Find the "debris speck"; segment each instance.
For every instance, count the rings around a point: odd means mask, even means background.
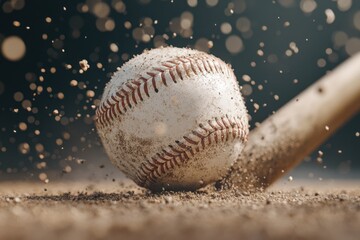
[[[318,157],[322,157],[323,156],[323,152],[319,150],[318,153]]]
[[[84,60],[79,61],[79,64],[81,68],[83,71],[87,71],[90,67],[90,65],[89,65],[87,60],[86,59],[82,59]]]
[[[326,20],[327,24],[332,24],[335,20],[335,15],[332,9],[327,9],[325,10]]]

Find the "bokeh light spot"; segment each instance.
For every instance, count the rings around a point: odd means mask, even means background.
[[[26,47],[24,42],[20,37],[16,36],[10,36],[5,39],[2,44],[1,49],[3,56],[10,61],[17,61],[23,58],[25,54],[26,50]]]

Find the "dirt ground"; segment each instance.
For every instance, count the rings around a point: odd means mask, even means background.
[[[43,184],[36,182],[0,182],[0,239],[161,239],[359,239],[360,233],[360,181],[352,181],[329,183],[324,182],[314,183],[301,182],[284,184],[280,183],[263,193],[253,194],[231,190],[219,192],[209,188],[195,192],[153,194],[137,187],[129,182],[108,182],[87,183],[69,182]]]

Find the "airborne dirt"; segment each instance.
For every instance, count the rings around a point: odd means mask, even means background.
[[[278,185],[263,193],[252,194],[233,190],[220,192],[209,188],[195,192],[153,194],[128,182],[114,183],[80,183],[68,182],[43,184],[35,183],[11,182],[13,183],[0,183],[0,239],[191,239],[332,239],[356,239],[360,234],[360,182],[352,182],[338,183],[337,187],[307,184],[299,185]]]

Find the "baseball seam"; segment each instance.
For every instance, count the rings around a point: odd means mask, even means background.
[[[116,93],[112,95],[100,105],[96,112],[96,117],[95,121],[98,123],[98,127],[102,127],[107,125],[117,117],[121,122],[120,116],[125,114],[130,109],[141,101],[144,101],[144,95],[150,97],[149,89],[153,89],[156,94],[162,86],[167,87],[170,81],[175,84],[179,81],[184,80],[185,76],[189,77],[193,74],[196,75],[208,73],[221,73],[227,76],[233,74],[229,66],[215,57],[201,56],[194,56],[188,57],[184,56],[173,59],[160,64],[162,67],[155,67],[150,71],[136,79],[130,80],[122,85]]]
[[[245,141],[248,133],[248,128],[244,126],[241,117],[237,117],[231,118],[226,115],[226,116],[219,118],[215,118],[206,122],[205,124],[199,124],[197,128],[181,138],[181,140],[177,140],[172,144],[165,148],[164,148],[149,159],[142,163],[139,169],[136,173],[139,185],[144,187],[157,182],[156,180],[173,168],[189,161],[195,154],[205,150],[209,146],[213,143],[216,145],[222,142],[226,142],[230,140],[240,139],[241,141]]]

